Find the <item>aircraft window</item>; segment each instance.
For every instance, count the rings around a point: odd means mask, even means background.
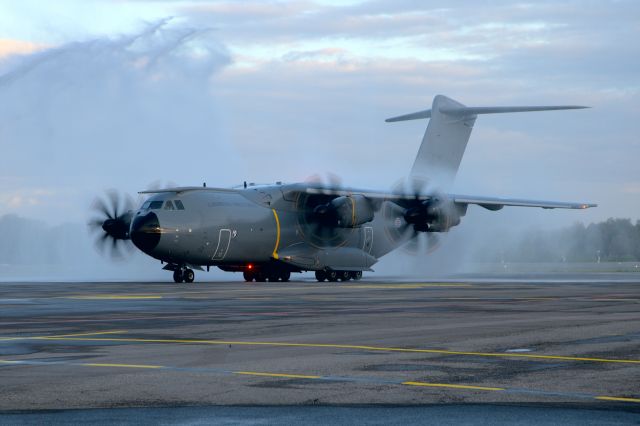
[[[144,210],[148,209],[151,203],[151,201],[147,201],[142,205],[141,209],[146,209]]]
[[[162,208],[163,202],[164,201],[152,201],[149,206],[149,208],[153,210],[154,209],[158,209]]]
[[[174,200],[175,205],[178,210],[184,210],[184,206],[182,202],[183,201],[178,200]]]
[[[175,210],[173,203],[169,200],[170,201],[166,201],[165,204],[164,209],[167,210]]]

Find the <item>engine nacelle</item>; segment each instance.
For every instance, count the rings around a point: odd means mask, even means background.
[[[330,204],[334,212],[336,221],[336,226],[344,228],[353,228],[373,220],[374,216],[374,211],[373,207],[368,199],[362,195],[351,195],[347,196],[341,196],[334,199],[330,202]]]
[[[409,223],[413,224],[416,231],[423,232],[447,232],[450,228],[459,224],[462,216],[466,214],[467,204],[458,204],[447,198],[433,198],[419,206],[408,209],[405,215],[405,220]]]
[[[459,225],[461,221],[461,217],[466,213],[466,205],[459,205],[449,200],[441,200],[432,205],[427,206],[427,225],[428,227],[427,232],[447,232],[452,227]]]

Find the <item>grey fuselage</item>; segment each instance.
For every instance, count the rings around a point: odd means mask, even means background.
[[[292,271],[331,269],[340,270],[368,270],[379,258],[403,243],[386,237],[385,217],[376,214],[372,221],[353,228],[319,229],[316,225],[307,223],[301,213],[298,184],[286,185],[277,184],[225,190],[209,188],[193,189],[182,192],[163,192],[152,195],[139,210],[134,213],[131,227],[132,235],[144,222],[151,223],[154,235],[150,243],[142,244],[136,238],[132,238],[137,247],[147,254],[168,264],[190,266],[218,266],[223,270],[240,271],[251,265],[259,266],[276,262],[286,264]]]

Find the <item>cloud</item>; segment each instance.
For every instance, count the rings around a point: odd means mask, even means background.
[[[210,167],[214,158],[227,158],[223,169],[229,171],[234,165],[233,147],[226,141],[218,119],[215,90],[210,78],[229,63],[229,54],[208,28],[182,25],[165,20],[151,25],[134,34],[71,42],[0,63],[10,70],[0,76],[0,167],[7,176],[22,176],[21,188],[46,186],[57,188],[69,209],[46,209],[43,204],[42,214],[50,220],[82,220],[91,197],[111,186],[131,193],[144,189],[148,183],[159,179],[198,184],[217,175],[220,169]],[[21,207],[39,203],[40,198],[24,194],[18,194],[0,206],[0,213],[19,212]],[[13,183],[0,181],[0,193],[16,194]],[[236,180],[227,173],[222,173],[229,185]]]
[[[29,54],[45,49],[49,47],[48,45],[40,44],[22,40],[4,39],[0,39],[0,60],[13,55],[24,55]]]
[[[20,209],[24,207],[29,207],[48,202],[47,198],[55,196],[56,192],[50,189],[38,188],[21,188],[0,193],[0,205],[6,209],[11,210]]]

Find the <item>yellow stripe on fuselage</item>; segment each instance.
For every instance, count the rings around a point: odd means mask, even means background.
[[[276,259],[279,257],[277,252],[279,247],[281,231],[279,219],[278,215],[275,209],[272,209],[276,224],[276,240],[274,249],[272,255],[273,258]]]

